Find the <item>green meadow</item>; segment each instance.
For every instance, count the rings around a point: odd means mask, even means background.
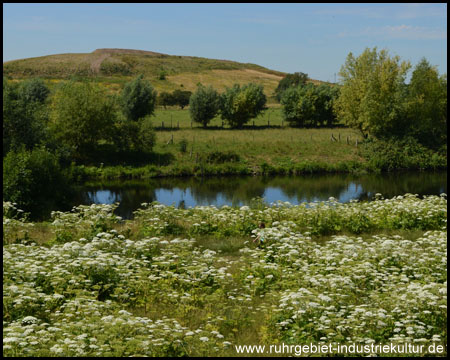
[[[362,138],[355,130],[347,128],[302,129],[289,127],[282,117],[281,108],[272,106],[266,112],[250,122],[241,129],[232,129],[218,117],[214,118],[207,128],[192,122],[187,109],[157,109],[151,121],[156,131],[156,142],[153,155],[137,160],[131,165],[128,157],[127,161],[114,158],[105,161],[103,157],[89,165],[77,168],[80,174],[88,178],[141,178],[157,176],[197,175],[262,174],[287,174],[321,172],[350,172],[364,169],[365,160],[359,151]]]

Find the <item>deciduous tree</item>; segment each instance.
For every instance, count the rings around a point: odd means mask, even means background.
[[[189,106],[189,110],[191,118],[194,122],[199,123],[206,127],[210,122],[218,113],[220,109],[220,97],[217,91],[211,86],[206,87],[200,84],[197,89],[190,97]]]
[[[221,98],[221,117],[228,122],[231,127],[241,127],[251,119],[256,117],[266,109],[267,109],[266,104],[267,99],[263,91],[263,86],[250,83],[241,88],[239,84],[236,84],[232,87],[226,89]]]

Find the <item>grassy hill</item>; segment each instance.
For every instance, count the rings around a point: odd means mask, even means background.
[[[285,73],[268,69],[258,65],[225,60],[220,60],[188,56],[177,56],[148,51],[123,49],[98,49],[90,53],[76,53],[52,55],[10,61],[3,63],[3,74],[11,78],[18,80],[31,77],[38,77],[55,80],[67,79],[76,76],[93,78],[114,91],[120,89],[124,83],[138,74],[143,74],[155,87],[157,91],[172,91],[180,88],[193,91],[199,82],[205,85],[211,85],[220,91],[236,83],[245,84],[251,82],[263,85],[265,89],[266,95],[270,96]]]

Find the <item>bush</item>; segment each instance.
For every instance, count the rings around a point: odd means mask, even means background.
[[[441,155],[432,151],[419,143],[416,139],[410,137],[405,139],[399,140],[392,139],[390,140],[381,140],[369,139],[364,141],[361,153],[363,157],[367,160],[370,168],[377,171],[390,171],[404,169],[418,169],[422,170],[429,169],[443,169],[447,167],[447,161],[446,156]]]
[[[148,153],[151,152],[156,141],[156,136],[149,116],[142,118],[137,121],[130,121],[120,116],[117,122],[116,121],[113,137],[113,141],[118,151],[136,151]]]
[[[125,63],[119,62],[113,62],[103,61],[100,66],[100,70],[102,74],[107,75],[112,75],[116,74],[125,75],[129,75],[131,74],[131,70],[129,65]]]
[[[23,148],[17,152],[13,151],[9,152],[5,158],[3,164],[3,197],[5,201],[10,201],[18,204],[19,208],[31,213],[32,218],[40,218],[49,214],[51,210],[57,207],[65,205],[72,194],[68,184],[68,180],[63,173],[58,162],[58,158],[42,146],[31,151],[26,150]]]
[[[217,151],[213,151],[213,152],[207,154],[206,156],[206,160],[208,163],[217,164],[221,164],[227,162],[239,162],[240,160],[240,156],[232,151],[226,152]]]
[[[180,152],[185,153],[186,153],[188,144],[188,141],[184,138],[180,140],[179,146]]]
[[[26,80],[21,83],[19,87],[19,97],[23,100],[27,102],[36,102],[43,103],[47,98],[50,93],[50,91],[41,79],[35,78],[34,79]]]

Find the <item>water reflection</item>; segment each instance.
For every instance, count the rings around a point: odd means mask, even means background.
[[[121,202],[117,214],[125,218],[131,218],[133,211],[140,207],[141,202],[148,202],[157,201],[163,204],[186,208],[198,205],[214,205],[219,207],[223,205],[241,206],[249,203],[252,198],[263,197],[268,204],[279,200],[297,204],[304,202],[321,201],[333,197],[342,202],[347,202],[352,199],[365,200],[371,200],[376,193],[380,193],[387,198],[408,193],[423,195],[437,195],[447,191],[447,172],[436,173],[410,172],[403,173],[370,175],[333,174],[300,176],[290,177],[286,176],[266,177],[233,177],[197,178],[175,178],[153,179],[145,181],[118,181],[99,184],[87,184],[81,189],[77,201],[84,204]]]

